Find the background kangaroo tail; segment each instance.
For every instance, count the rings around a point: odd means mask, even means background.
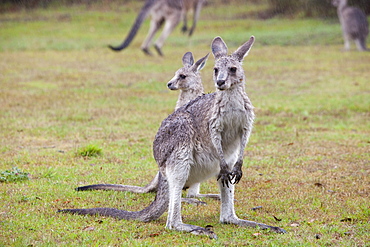
[[[109,184],[97,184],[78,187],[74,190],[80,191],[95,190],[106,190],[121,191],[125,191],[137,193],[142,193],[157,192],[159,172],[157,174],[153,180],[148,184],[143,187],[129,185]]]
[[[150,10],[153,5],[157,0],[147,0],[141,10],[135,21],[135,22],[126,38],[121,45],[120,45],[116,47],[109,45],[109,49],[110,48],[115,51],[120,51],[128,46],[131,42],[135,36],[141,25],[145,19]]]
[[[119,219],[133,220],[137,220],[141,221],[146,222],[152,221],[157,219],[168,209],[169,199],[169,194],[168,183],[166,179],[159,173],[158,182],[158,190],[155,199],[149,206],[142,210],[134,212],[130,211],[121,210],[113,208],[102,208],[80,209],[62,209],[57,212],[76,214],[83,215],[94,215],[107,216]]]

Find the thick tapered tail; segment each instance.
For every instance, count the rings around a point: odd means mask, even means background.
[[[136,193],[144,193],[155,192],[157,191],[158,183],[158,179],[159,173],[157,173],[156,177],[148,184],[146,186],[142,187],[129,185],[109,184],[97,184],[84,186],[78,187],[74,190],[80,191],[97,190],[105,190],[122,191],[126,191]]]
[[[121,45],[117,46],[113,46],[109,45],[109,49],[110,48],[115,51],[120,51],[126,48],[131,42],[135,36],[150,10],[153,5],[157,0],[147,0],[145,3],[145,4],[140,11],[139,15],[137,17],[134,24],[131,29],[128,35]]]
[[[83,215],[96,215],[113,217],[118,219],[135,220],[146,222],[158,219],[163,213],[167,210],[169,202],[169,191],[167,180],[159,172],[158,177],[158,190],[155,199],[149,206],[142,210],[137,212],[121,210],[113,208],[102,208],[80,209],[62,209],[57,212],[76,214]]]

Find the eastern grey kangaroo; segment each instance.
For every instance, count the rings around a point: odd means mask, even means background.
[[[208,57],[208,55],[200,59],[195,63],[191,51],[184,54],[182,59],[183,67],[177,70],[174,77],[167,83],[168,88],[172,90],[181,90],[176,105],[175,110],[186,104],[197,97],[203,95],[204,91],[201,79],[200,71],[204,66]],[[109,184],[101,184],[89,185],[76,188],[77,191],[96,190],[105,190],[126,191],[138,193],[156,192],[158,185],[158,178],[159,174],[158,173],[150,183],[143,187],[129,185]],[[219,194],[200,194],[199,189],[200,183],[196,183],[188,188],[187,197],[210,197],[219,199]],[[199,203],[198,201],[184,200],[185,202],[194,203]]]
[[[188,232],[198,235],[207,235],[212,238],[217,238],[216,234],[210,229],[183,223],[181,215],[181,192],[183,188],[203,181],[211,177],[217,177],[221,196],[221,204],[220,223],[233,224],[248,227],[258,227],[271,230],[280,233],[285,233],[284,229],[238,218],[235,213],[234,206],[234,184],[238,183],[242,176],[243,153],[253,126],[254,116],[253,107],[245,91],[245,75],[242,66],[242,62],[255,41],[253,35],[247,42],[242,45],[231,55],[227,55],[227,46],[219,36],[214,39],[211,46],[215,61],[213,76],[217,92],[201,96],[180,108],[166,118],[162,123],[153,142],[153,153],[159,167],[158,190],[154,201],[147,207],[141,211],[133,212],[110,208],[74,209],[65,209],[58,211],[84,215],[97,215],[109,216],[121,219],[133,219],[145,222],[157,219],[168,209],[166,228]]]
[[[366,39],[369,32],[368,25],[367,17],[363,11],[356,7],[352,7],[347,5],[347,0],[333,0],[332,3],[337,9],[337,13],[341,24],[344,41],[344,49],[349,51],[350,47],[350,40],[354,40],[358,50],[363,51],[367,50],[366,45]]]
[[[128,35],[121,45],[116,47],[112,46],[108,46],[115,51],[119,51],[127,47],[132,41],[144,20],[149,13],[151,15],[151,19],[149,31],[146,38],[140,47],[146,55],[152,55],[149,49],[150,44],[156,33],[164,23],[164,27],[162,33],[155,43],[154,46],[158,54],[162,56],[163,55],[162,48],[166,39],[177,25],[178,25],[182,17],[184,17],[184,27],[181,29],[185,32],[187,30],[186,19],[186,12],[190,10],[190,6],[193,6],[194,18],[192,27],[189,32],[190,36],[195,29],[196,25],[204,0],[147,0],[138,15]]]

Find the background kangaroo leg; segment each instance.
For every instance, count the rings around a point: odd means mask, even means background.
[[[149,50],[150,43],[151,43],[155,34],[159,29],[162,25],[164,20],[162,19],[156,20],[152,19],[150,23],[150,26],[148,34],[146,38],[143,43],[142,42],[141,48],[144,53],[148,55],[152,55],[152,54]]]
[[[161,48],[163,47],[165,41],[172,32],[175,27],[179,24],[181,17],[181,12],[177,12],[179,13],[173,15],[166,20],[163,30],[160,36],[157,41],[156,41],[154,46],[160,56],[164,56],[163,55]]]
[[[191,185],[188,190],[187,195],[188,198],[197,197],[205,197],[212,198],[220,200],[220,195],[218,194],[200,194],[200,183],[196,183],[196,184]]]
[[[355,43],[357,47],[358,50],[361,51],[365,51],[366,49],[366,40],[363,38],[357,38],[359,39],[355,39]]]
[[[199,18],[202,6],[204,3],[204,1],[203,0],[199,0],[198,2],[197,0],[194,7],[193,20],[192,26],[189,32],[189,36],[191,36],[195,30],[197,22]]]

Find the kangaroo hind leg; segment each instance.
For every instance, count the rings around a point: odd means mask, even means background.
[[[207,235],[211,238],[217,238],[216,234],[212,231],[208,229],[194,225],[186,224],[182,222],[181,211],[181,200],[182,190],[185,184],[189,174],[189,169],[190,165],[188,164],[187,159],[176,160],[176,165],[173,167],[166,167],[166,175],[169,187],[169,204],[167,221],[166,226],[169,229],[173,229],[173,230],[189,232],[196,235]]]
[[[359,38],[358,38],[354,40],[357,48],[359,52],[360,51],[365,51],[367,50],[366,45],[366,38],[361,37]]]
[[[166,21],[162,32],[160,36],[157,41],[156,41],[154,46],[157,52],[160,56],[163,56],[162,48],[164,44],[165,41],[179,23],[181,18],[181,12],[176,12],[166,19]]]
[[[142,51],[147,55],[152,55],[152,54],[149,49],[150,44],[152,41],[156,32],[157,32],[162,25],[164,21],[164,19],[163,18],[159,19],[155,19],[153,17],[150,23],[150,26],[148,34],[141,47]]]
[[[275,232],[280,233],[287,233],[284,229],[277,227],[272,226],[257,222],[240,219],[236,216],[234,206],[234,186],[233,184],[229,184],[229,186],[224,186],[222,182],[220,180],[219,182],[219,186],[221,193],[221,207],[220,222],[226,224],[233,224],[245,227],[259,227],[262,229],[269,229]]]

